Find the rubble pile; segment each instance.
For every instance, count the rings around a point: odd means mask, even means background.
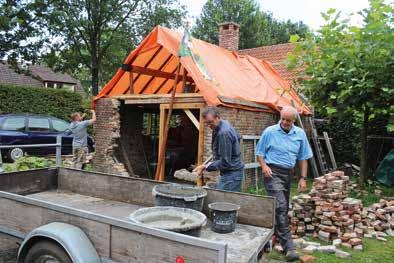
[[[387,201],[383,199],[369,207],[363,208],[361,200],[348,197],[349,189],[349,177],[344,175],[343,171],[335,171],[314,179],[312,189],[309,194],[302,194],[293,198],[293,209],[289,213],[291,220],[291,230],[294,238],[298,238],[302,236],[313,236],[325,241],[332,242],[335,247],[339,245],[357,250],[363,250],[361,237],[375,238],[382,241],[389,235],[393,235],[394,223],[394,201]]]

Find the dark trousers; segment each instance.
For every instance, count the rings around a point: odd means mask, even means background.
[[[217,189],[222,190],[236,192],[240,192],[241,190],[243,175],[243,169],[239,169],[241,170],[231,171],[222,172],[221,171],[219,180],[216,187]]]
[[[275,234],[278,239],[285,252],[295,249],[294,243],[291,237],[291,233],[289,225],[289,219],[288,215],[291,180],[293,173],[291,169],[285,169],[277,166],[269,165],[272,171],[272,178],[264,177],[264,184],[267,194],[272,197],[276,197],[276,204],[275,229]]]

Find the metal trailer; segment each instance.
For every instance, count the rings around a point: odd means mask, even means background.
[[[256,262],[259,253],[272,236],[274,223],[275,203],[273,198],[208,189],[203,212],[208,215],[207,204],[220,201],[232,202],[241,206],[238,216],[238,224],[235,232],[228,234],[219,234],[212,232],[208,226],[204,227],[200,237],[194,237],[133,223],[128,220],[129,214],[139,208],[154,206],[154,198],[151,193],[154,186],[161,183],[156,181],[62,168],[54,168],[2,174],[0,178],[0,232],[21,239],[18,255],[18,263],[37,262],[95,263],[100,262],[147,262],[151,263],[178,262],[195,263],[224,262],[237,263]]]

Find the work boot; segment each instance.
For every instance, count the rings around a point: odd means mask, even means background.
[[[297,250],[289,250],[286,254],[285,258],[287,262],[294,262],[299,260],[299,254],[295,251]]]

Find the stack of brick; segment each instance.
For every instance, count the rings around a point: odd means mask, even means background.
[[[379,203],[374,204],[364,209],[361,200],[348,197],[349,185],[349,177],[344,175],[342,171],[336,171],[317,178],[314,180],[312,189],[309,194],[302,194],[293,198],[293,208],[289,214],[291,218],[291,228],[294,239],[303,236],[313,236],[325,241],[336,240],[332,243],[340,244],[345,247],[362,250],[362,237],[376,238],[382,241],[386,241],[385,237],[394,235],[393,231],[394,227],[394,201],[388,201],[381,199]]]
[[[363,233],[362,229],[355,226],[361,222],[361,217],[360,213],[362,209],[362,204],[360,200],[348,198],[349,177],[344,175],[342,171],[336,171],[317,178],[314,180],[312,189],[308,195],[301,195],[293,198],[294,203],[292,212],[290,213],[291,219],[291,227],[293,235],[298,236],[308,235],[317,237],[325,241],[329,241],[340,238],[346,243],[345,246],[351,247],[355,247],[361,244],[361,237]]]

